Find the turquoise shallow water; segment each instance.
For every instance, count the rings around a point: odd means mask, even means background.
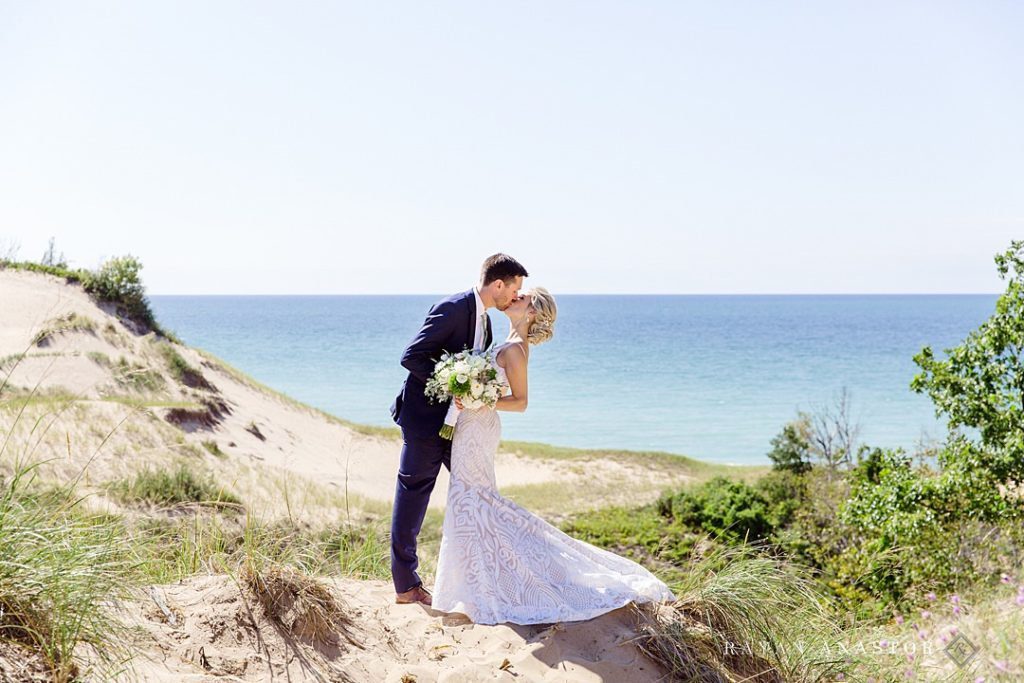
[[[844,385],[850,390],[863,441],[876,445],[912,447],[924,435],[941,436],[944,430],[933,414],[930,401],[908,389],[916,368],[911,357],[926,343],[939,350],[957,343],[991,313],[996,295],[567,296],[558,297],[559,316],[553,341],[537,347],[531,357],[529,410],[523,414],[502,413],[504,437],[573,446],[663,450],[719,462],[763,463],[770,439],[796,412],[832,401]],[[405,375],[398,358],[437,296],[156,296],[151,299],[158,319],[191,345],[207,349],[261,381],[303,401],[349,420],[376,425],[392,425],[388,408]],[[496,343],[504,340],[508,319],[492,310]]]

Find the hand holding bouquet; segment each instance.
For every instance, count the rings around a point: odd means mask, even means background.
[[[448,401],[456,397],[460,398],[465,409],[473,409],[495,406],[506,385],[498,379],[498,374],[492,354],[488,352],[473,352],[468,350],[453,354],[445,353],[436,364],[433,373],[426,384],[425,394],[435,402]],[[439,433],[443,438],[452,439],[459,412],[458,407],[452,402]]]

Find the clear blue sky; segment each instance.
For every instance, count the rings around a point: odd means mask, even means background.
[[[130,252],[142,258],[151,293],[444,293],[469,286],[483,257],[497,250],[515,254],[552,292],[980,292],[1000,290],[990,257],[1024,232],[1024,2],[408,2],[0,2],[0,245],[20,243],[22,257],[39,258],[51,234],[75,265],[94,267],[103,257]]]

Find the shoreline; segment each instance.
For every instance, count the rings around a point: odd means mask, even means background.
[[[563,460],[578,460],[613,457],[633,462],[655,462],[668,465],[683,466],[709,474],[718,469],[720,473],[745,479],[758,477],[771,469],[771,464],[720,463],[665,451],[652,451],[612,448],[584,448],[531,441],[503,440],[499,443],[499,452],[512,453],[520,456]],[[398,442],[402,439],[399,426],[380,426],[355,422],[305,403],[282,391],[263,383],[220,357],[205,349],[190,345],[183,341],[184,345],[208,360],[217,364],[239,381],[276,397],[300,409],[311,411],[329,421],[347,428],[361,435],[385,439]]]

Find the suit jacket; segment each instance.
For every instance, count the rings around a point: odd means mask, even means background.
[[[426,383],[433,371],[437,361],[444,352],[454,353],[473,347],[477,316],[484,311],[478,311],[474,291],[470,289],[442,300],[431,307],[421,328],[406,348],[400,362],[409,372],[391,407],[391,415],[404,431],[419,436],[435,436],[439,433],[449,406],[449,402],[432,404],[424,393]],[[484,344],[486,348],[491,335],[489,316],[485,319]]]

